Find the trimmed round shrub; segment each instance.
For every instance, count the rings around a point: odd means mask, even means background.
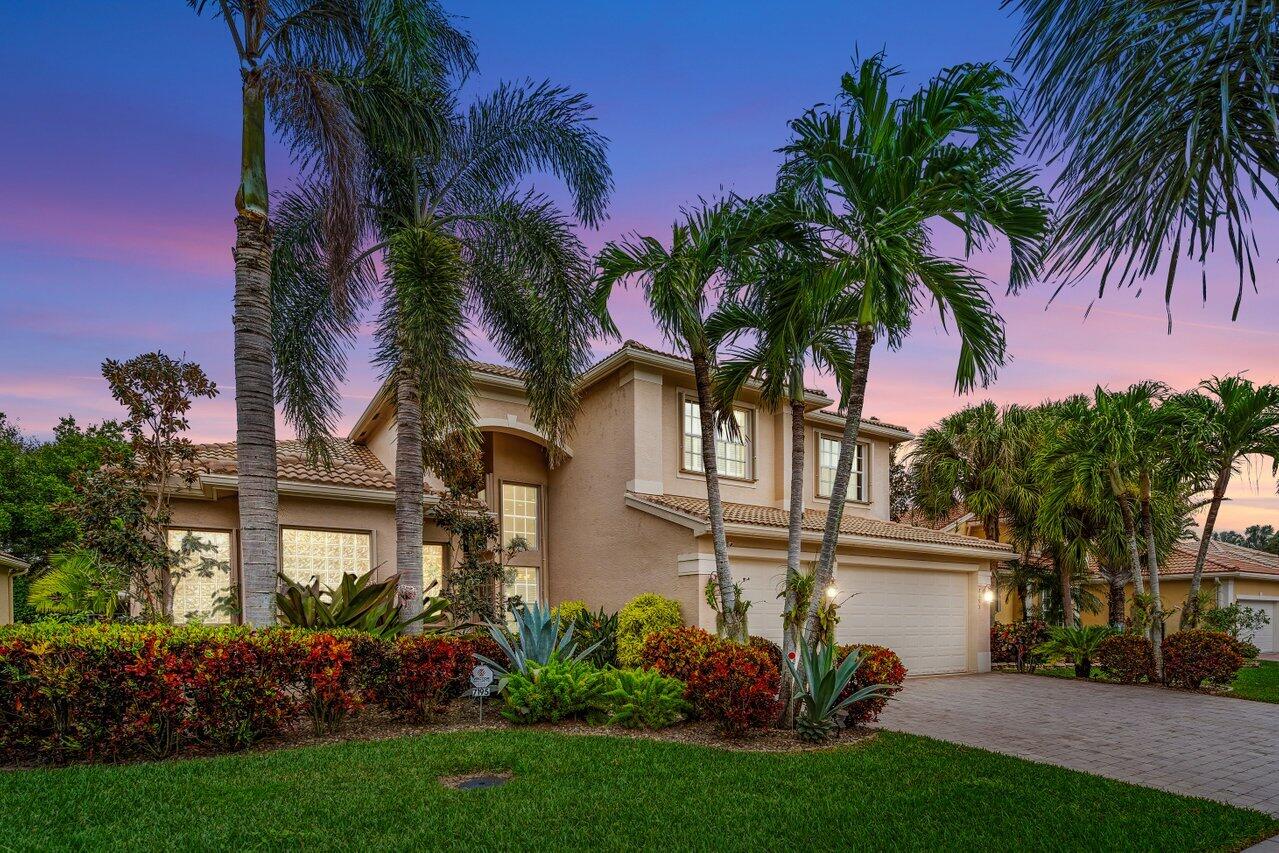
[[[1199,629],[1192,629],[1169,635],[1163,642],[1164,676],[1169,684],[1198,689],[1205,683],[1224,686],[1230,683],[1244,663],[1244,659],[1237,649],[1235,640],[1227,634]]]
[[[580,600],[565,600],[552,608],[552,614],[558,619],[562,628],[574,623],[578,617],[589,612],[585,602]]]
[[[840,662],[852,651],[860,651],[864,656],[860,665],[841,696],[843,698],[864,687],[876,684],[893,688],[885,694],[864,699],[850,705],[844,723],[846,727],[860,726],[875,722],[891,697],[901,690],[907,671],[900,658],[891,648],[870,644],[838,646],[837,657]]]
[[[638,667],[641,663],[640,655],[644,639],[651,633],[667,628],[680,627],[683,623],[679,602],[653,593],[645,593],[634,598],[623,607],[618,616],[617,645],[617,660],[620,667]]]
[[[750,636],[747,645],[753,648],[757,648],[766,652],[776,668],[780,673],[783,663],[783,659],[782,648],[776,643],[766,638],[758,636]]]
[[[764,650],[720,639],[702,659],[687,681],[687,697],[701,716],[714,722],[719,731],[729,737],[742,737],[749,729],[772,726],[780,716],[781,706],[777,696],[778,673]]]
[[[1097,663],[1110,678],[1125,684],[1136,683],[1144,679],[1153,683],[1156,679],[1156,674],[1152,643],[1148,637],[1125,633],[1112,635],[1104,640],[1098,647],[1096,655]]]
[[[675,678],[687,683],[704,658],[721,640],[703,629],[693,626],[683,626],[675,628],[669,628],[649,634],[641,646],[640,665],[645,668],[652,668],[667,676]]]

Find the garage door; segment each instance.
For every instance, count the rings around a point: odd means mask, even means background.
[[[1262,653],[1275,652],[1277,647],[1276,638],[1279,633],[1279,626],[1276,626],[1277,604],[1272,601],[1254,600],[1240,598],[1238,602],[1241,606],[1247,607],[1265,614],[1269,617],[1269,623],[1254,630],[1250,641],[1257,646]]]
[[[870,643],[888,646],[898,653],[912,675],[960,672],[968,670],[968,574],[960,572],[864,568],[841,568],[837,578],[843,597],[856,593],[841,606],[842,617],[836,633],[841,643]],[[785,566],[771,561],[738,559],[733,561],[734,574],[742,580],[744,596],[751,602],[748,621],[750,632],[780,643],[782,602],[777,596],[784,578]]]

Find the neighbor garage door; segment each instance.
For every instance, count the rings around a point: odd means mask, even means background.
[[[838,584],[842,601],[851,593],[857,593],[843,603],[837,635],[841,643],[859,642],[886,645],[898,653],[912,675],[960,672],[968,670],[968,574],[960,572],[865,568],[840,568]],[[742,579],[744,597],[751,602],[748,619],[750,633],[781,641],[781,602],[778,596],[784,578],[785,564],[767,560],[738,558],[731,561],[736,578]]]
[[[1265,614],[1269,619],[1268,624],[1261,626],[1253,631],[1250,641],[1257,646],[1261,653],[1268,653],[1276,651],[1279,646],[1275,641],[1279,635],[1279,627],[1276,623],[1277,610],[1276,602],[1244,598],[1240,598],[1238,602],[1241,606],[1247,607]]]

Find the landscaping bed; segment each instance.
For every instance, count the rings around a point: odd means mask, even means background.
[[[15,771],[3,775],[6,803],[0,814],[0,835],[31,848],[251,849],[673,849],[1111,849],[1140,847],[1164,850],[1236,849],[1279,830],[1279,823],[1262,814],[941,742],[886,732],[856,745],[785,755],[732,752],[686,744],[605,736],[582,737],[525,729],[425,735],[178,761]],[[511,775],[505,785],[481,790],[452,790],[439,781],[477,772]]]
[[[1263,660],[1242,668],[1228,687],[1206,687],[1191,692],[1279,704],[1279,662]],[[1073,666],[1068,664],[1043,665],[1033,670],[1027,669],[1022,673],[1065,679],[1076,679]],[[1121,683],[1099,669],[1094,669],[1088,680],[1097,683],[1116,684]],[[1018,672],[1012,664],[996,664],[991,669],[1000,672]],[[1142,683],[1141,686],[1163,689],[1180,689],[1157,684]]]

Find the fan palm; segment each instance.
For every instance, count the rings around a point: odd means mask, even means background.
[[[332,258],[344,258],[358,234],[358,202],[364,156],[363,142],[352,119],[351,94],[362,63],[375,53],[400,74],[468,67],[473,60],[469,40],[455,29],[433,0],[411,3],[380,0],[278,0],[272,3],[243,0],[187,0],[198,15],[210,10],[226,24],[241,70],[241,164],[236,203],[234,350],[237,420],[237,457],[240,545],[244,587],[243,614],[251,625],[273,622],[278,558],[278,509],[272,335],[272,232],[269,221],[266,145],[268,115],[308,177],[324,187],[328,200],[320,227]],[[331,283],[340,283],[340,264],[329,269]]]
[[[1272,206],[1279,206],[1273,187],[1279,174],[1274,70],[1279,64],[1279,6],[1234,0],[1005,0],[1025,15],[1012,58],[1031,86],[1030,104],[1039,148],[1064,159],[1055,187],[1060,207],[1051,272],[1080,274],[1101,268],[1100,296],[1116,266],[1120,286],[1151,276],[1168,257],[1165,301],[1170,301],[1180,252],[1203,263],[1223,228],[1239,274],[1233,315],[1238,316],[1246,277],[1255,282],[1251,201],[1259,192]]]
[[[851,371],[852,339],[858,316],[858,300],[816,260],[775,244],[766,244],[740,258],[733,275],[743,283],[735,289],[736,298],[724,302],[710,316],[705,326],[713,349],[748,338],[750,342],[733,348],[729,359],[721,363],[714,386],[717,407],[726,413],[746,386],[757,383],[763,405],[774,411],[789,407],[791,446],[787,565],[784,596],[783,660],[788,660],[797,647],[797,581],[802,573],[800,566],[804,492],[806,391],[804,379],[809,365],[833,375],[839,388],[847,385]],[[782,697],[789,697],[792,688],[790,669],[782,668]]]
[[[323,192],[297,194],[286,203],[279,228],[285,261],[277,266],[276,286],[283,299],[276,317],[287,414],[305,439],[322,438],[338,415],[336,383],[345,372],[345,346],[354,336],[361,309],[378,298],[382,305],[376,326],[376,359],[396,393],[396,566],[406,586],[420,591],[422,574],[423,443],[473,431],[468,326],[472,320],[483,327],[488,339],[512,365],[524,371],[531,419],[546,437],[552,464],[566,443],[578,403],[573,379],[588,365],[590,336],[599,328],[593,308],[588,257],[574,231],[574,221],[544,195],[520,185],[531,172],[551,172],[564,180],[575,203],[576,220],[593,226],[602,219],[612,183],[603,138],[591,126],[590,107],[583,96],[546,83],[502,86],[464,111],[428,86],[409,99],[437,102],[447,118],[438,139],[428,135],[414,143],[380,125],[384,115],[369,116],[372,151],[364,234],[367,244],[351,269],[350,305],[335,306],[323,281],[328,249],[317,226],[324,208]],[[372,259],[381,258],[382,277]]]
[[[951,222],[964,237],[967,252],[989,248],[999,234],[1011,243],[1010,291],[1029,285],[1039,268],[1048,224],[1048,201],[1033,182],[1034,171],[1014,166],[1014,153],[1024,130],[1011,100],[1005,94],[1011,78],[992,64],[962,65],[947,69],[909,97],[892,98],[889,85],[900,72],[875,55],[844,76],[836,106],[812,109],[791,123],[792,140],[782,149],[785,159],[779,178],[779,192],[793,199],[797,216],[818,231],[831,266],[860,301],[851,381],[842,401],[846,422],[809,611],[809,634],[813,632],[822,595],[832,579],[835,551],[852,468],[873,342],[882,333],[895,345],[908,330],[912,313],[930,301],[946,323],[953,323],[962,340],[955,385],[962,391],[990,379],[1005,359],[1003,323],[992,303],[983,276],[963,262],[939,255],[933,245],[933,223]]]
[[[1174,396],[1168,405],[1184,424],[1185,450],[1201,457],[1210,473],[1211,495],[1200,540],[1190,587],[1181,618],[1182,627],[1195,626],[1199,616],[1198,603],[1204,565],[1220,507],[1232,476],[1248,457],[1261,455],[1279,458],[1279,385],[1257,385],[1240,375],[1211,378],[1203,382],[1197,391]]]
[[[742,208],[737,200],[722,200],[682,212],[682,219],[672,225],[669,249],[655,237],[637,235],[607,244],[596,258],[599,269],[597,303],[604,306],[614,286],[637,281],[641,284],[653,318],[666,341],[677,350],[687,353],[693,366],[701,432],[701,460],[706,485],[721,611],[728,636],[738,636],[738,603],[728,558],[716,454],[716,408],[712,385],[717,357],[705,324],[712,295],[719,290],[730,259],[729,245],[744,228]],[[719,430],[734,429],[725,422]]]

